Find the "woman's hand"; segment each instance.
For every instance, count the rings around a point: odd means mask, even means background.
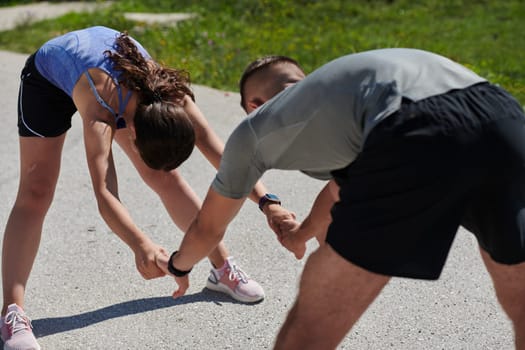
[[[147,242],[147,243],[140,245],[136,251],[135,249],[135,261],[137,269],[144,279],[148,280],[151,279],[165,276],[167,273],[166,271],[159,267],[158,261],[166,261],[169,257],[165,249],[151,242]]]

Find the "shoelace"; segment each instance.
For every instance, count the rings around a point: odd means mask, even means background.
[[[5,321],[4,322],[10,326],[12,334],[14,334],[20,331],[24,330],[28,328],[32,328],[31,320],[26,315],[21,313],[17,311],[12,311],[8,313],[7,313],[5,317]]]
[[[248,283],[248,278],[249,278],[247,274],[234,264],[231,264],[230,267],[229,276],[228,276],[231,281],[238,280],[244,283]]]

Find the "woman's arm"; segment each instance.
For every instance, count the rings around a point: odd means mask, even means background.
[[[192,101],[190,97],[186,95],[184,109],[191,119],[194,125],[196,137],[196,145],[203,154],[217,170],[219,168],[220,162],[224,149],[224,144],[213,130],[204,116],[196,104]],[[267,221],[272,230],[278,234],[282,231],[281,226],[284,220],[294,220],[296,215],[280,205],[275,203],[268,203],[263,207],[263,211],[267,218]],[[249,197],[254,202],[259,206],[259,201],[268,191],[262,182],[258,181],[255,185]]]
[[[190,97],[186,96],[184,101],[185,105],[184,107],[186,112],[192,121],[193,122],[196,136],[196,145],[203,154],[213,166],[217,169],[219,168],[220,162],[224,149],[224,144],[222,141],[210,126],[207,120],[196,104],[192,101]],[[258,181],[250,195],[250,199],[254,202],[258,204],[260,198],[266,194],[267,190],[261,181]]]
[[[87,161],[99,212],[104,220],[110,228],[114,232],[134,251],[137,268],[143,277],[147,279],[163,276],[164,272],[157,267],[155,260],[157,254],[166,254],[162,248],[155,245],[134,223],[125,206],[119,201],[117,179],[112,152],[112,142],[115,130],[113,116],[100,106],[87,86],[83,86],[82,78],[74,89],[73,99],[82,118],[84,135],[84,139]]]

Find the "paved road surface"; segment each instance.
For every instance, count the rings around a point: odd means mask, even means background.
[[[26,310],[33,319],[34,330],[44,349],[269,349],[294,299],[297,283],[303,264],[279,246],[254,203],[247,203],[226,234],[226,244],[245,270],[262,284],[267,294],[266,300],[256,305],[244,305],[204,288],[209,268],[205,260],[195,267],[187,295],[177,300],[170,298],[175,283],[168,278],[144,282],[135,269],[131,252],[106,226],[97,212],[85,161],[79,117],[75,117],[64,148],[62,170],[54,202],[46,221],[41,245],[28,286]],[[460,230],[440,281],[426,282],[399,279],[393,280],[342,343],[340,349],[499,349],[512,349],[511,326],[500,310],[487,274],[484,270],[474,241],[469,233]],[[16,101],[19,72],[27,55],[0,51],[0,123],[0,141],[0,236],[16,193],[18,170],[18,152],[16,126]],[[115,149],[121,196],[139,226],[170,251],[178,247],[182,234],[170,221],[159,201],[141,181],[117,145]],[[286,205],[303,218],[322,183],[295,172],[270,171],[263,179],[271,191],[279,194]],[[238,94],[194,86],[198,104],[221,137],[225,139],[242,116]],[[201,196],[206,192],[214,171],[197,150],[180,170]],[[317,247],[310,244],[309,252]]]

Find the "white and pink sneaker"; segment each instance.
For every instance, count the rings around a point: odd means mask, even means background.
[[[6,316],[1,318],[1,337],[4,343],[4,350],[41,350],[32,331],[31,321],[22,308],[15,304],[8,305]]]
[[[218,269],[212,268],[206,286],[209,289],[227,294],[237,301],[248,303],[252,303],[260,301],[264,298],[264,290],[257,282],[253,280],[243,271],[236,265],[232,257],[229,257],[221,268]]]

